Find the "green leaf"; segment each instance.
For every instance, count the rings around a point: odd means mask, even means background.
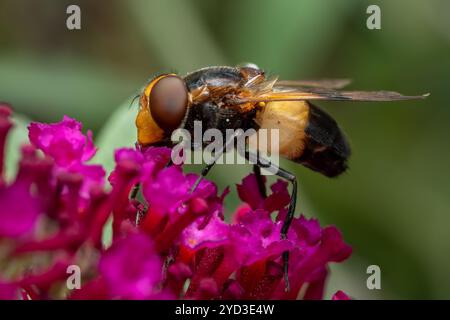
[[[158,1],[157,5],[151,1],[139,0],[123,2],[124,10],[128,11],[133,18],[129,21],[142,33],[143,37],[139,39],[141,43],[149,46],[165,67],[174,69],[181,73],[193,71],[193,70],[210,65],[220,65],[226,63],[226,58],[223,54],[208,27],[204,24],[203,20],[195,6],[187,1],[179,0]]]
[[[14,127],[10,131],[7,140],[5,154],[5,171],[6,179],[10,181],[15,177],[17,170],[20,157],[20,147],[24,144],[28,143],[28,131],[27,127],[30,121],[25,117],[21,115],[15,114],[13,116]]]
[[[0,68],[2,76],[0,80],[0,96],[2,101],[7,101],[14,105],[15,110],[32,118],[47,121],[58,121],[66,114],[82,122],[85,128],[95,129],[109,116],[113,106],[117,106],[123,98],[133,93],[141,84],[142,80],[138,77],[125,74],[118,75],[107,65],[59,55],[38,59],[31,54],[2,54],[0,56]]]
[[[254,62],[269,73],[273,72],[282,77],[298,77],[300,72],[303,77],[309,74],[317,77],[317,71],[327,58],[338,36],[345,29],[344,19],[353,9],[350,1],[343,2],[337,1],[295,1],[281,0],[277,1],[263,0],[250,0],[248,1],[236,1],[235,5],[240,9],[226,11],[223,15],[223,20],[227,22],[222,43],[235,62],[247,61]]]
[[[137,109],[134,105],[130,107],[130,103],[131,99],[129,99],[120,106],[111,116],[101,130],[96,140],[96,144],[98,148],[98,151],[92,162],[102,164],[107,173],[111,172],[114,167],[114,150],[118,148],[125,147],[133,148],[136,141],[136,135],[135,118],[137,113]]]

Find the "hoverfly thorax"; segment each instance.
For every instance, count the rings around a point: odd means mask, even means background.
[[[173,131],[180,127],[186,115],[189,103],[189,92],[183,79],[174,74],[167,74],[156,77],[145,87],[140,99],[140,108],[136,120],[136,124],[138,131],[138,142],[142,145],[149,145],[161,142],[170,136]]]

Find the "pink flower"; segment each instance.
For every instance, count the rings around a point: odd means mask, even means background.
[[[38,218],[41,211],[39,202],[30,192],[30,184],[19,179],[12,185],[7,187],[0,191],[0,221],[0,236],[11,237],[16,237],[21,236],[33,231]]]
[[[143,186],[143,193],[145,198],[151,206],[151,210],[157,214],[166,214],[173,215],[182,211],[184,202],[195,197],[200,197],[206,199],[212,198],[216,196],[217,190],[216,186],[207,180],[202,180],[194,192],[191,194],[191,189],[197,179],[197,175],[191,174],[184,175],[181,168],[177,166],[171,166],[161,170],[156,173],[155,177],[151,177],[147,174],[148,179],[144,179]]]
[[[264,261],[275,257],[279,257],[283,252],[291,249],[293,244],[290,240],[281,240],[280,237],[282,222],[273,222],[268,212],[260,209],[254,211],[250,211],[240,219],[240,224],[233,226],[230,236],[233,247],[234,256],[241,262],[243,266],[248,266],[260,261]]]
[[[182,234],[181,243],[185,246],[189,248],[198,250],[199,249],[207,247],[214,247],[224,245],[229,242],[230,232],[230,225],[225,222],[219,215],[215,214],[208,219],[210,220],[206,222],[200,219],[196,221],[186,228],[184,230]]]
[[[81,191],[85,197],[92,185],[104,183],[105,172],[101,165],[89,165],[84,163],[88,161],[95,155],[96,149],[93,143],[91,131],[87,131],[87,136],[81,132],[82,127],[81,123],[65,115],[62,121],[52,124],[45,124],[33,122],[29,125],[29,139],[32,144],[46,155],[54,159],[56,166],[61,170],[79,174],[85,177]]]
[[[99,270],[104,279],[111,298],[136,299],[148,299],[157,298],[161,293],[158,287],[163,278],[162,260],[154,249],[152,242],[148,237],[142,234],[133,234],[128,237],[117,241],[102,256],[99,263]]]
[[[332,296],[332,300],[351,300],[351,298],[344,292],[340,290],[338,291]]]
[[[16,285],[8,283],[4,283],[0,281],[0,300],[14,300],[18,298],[18,288]]]
[[[287,182],[279,179],[276,183],[271,186],[272,193],[265,199],[261,196],[255,175],[251,174],[244,178],[241,184],[237,184],[237,189],[240,199],[250,205],[251,209],[257,209],[259,208],[264,209],[270,213],[276,211],[281,210],[288,205],[290,200],[290,196],[287,189]]]
[[[29,125],[29,136],[30,142],[49,156],[53,158],[58,166],[65,167],[70,167],[71,165],[85,162],[91,159],[97,152],[92,140],[92,132],[88,131],[85,137],[81,132],[82,127],[81,123],[65,115],[62,121],[52,124],[45,124],[33,122]]]
[[[290,199],[287,182],[279,180],[273,184],[267,197],[261,195],[254,175],[249,175],[236,187],[243,203],[236,209],[230,223],[225,219],[223,204],[229,188],[218,196],[216,184],[205,179],[192,191],[198,175],[184,173],[181,166],[169,165],[171,149],[163,147],[152,147],[143,149],[123,148],[116,150],[114,156],[116,164],[108,179],[110,188],[103,184],[104,172],[102,166],[85,163],[96,153],[91,133],[82,134],[80,123],[65,116],[61,122],[54,124],[32,123],[29,128],[30,145],[23,146],[17,177],[13,182],[7,184],[0,174],[0,242],[9,259],[4,263],[10,270],[20,266],[16,274],[0,281],[0,298],[13,299],[21,295],[22,299],[209,299],[322,299],[330,263],[343,261],[351,255],[351,248],[343,240],[341,233],[333,226],[322,228],[316,219],[307,219],[302,216],[293,220],[287,239],[281,239],[280,232]],[[3,173],[3,153],[7,134],[12,125],[9,118],[10,110],[5,106],[0,106],[0,173]],[[80,266],[82,273],[81,289],[68,291],[66,285],[68,275],[66,270],[69,265]],[[287,251],[290,255],[289,266],[290,292],[285,291],[282,253]],[[106,248],[101,236],[112,219],[112,245]],[[142,194],[134,198],[130,196],[136,185],[140,185]],[[35,259],[31,260],[24,254],[33,252]],[[347,297],[338,292],[332,299]],[[40,261],[38,267],[32,261]]]
[[[41,212],[40,204],[35,196],[31,194],[31,183],[37,177],[30,174],[37,175],[37,172],[30,171],[28,176],[24,171],[25,163],[22,164],[21,169],[15,182],[8,186],[4,185],[3,177],[0,178],[0,237],[18,237],[26,234],[32,231]],[[3,171],[3,151],[8,133],[12,125],[10,118],[10,110],[5,104],[0,107],[0,145],[2,158],[0,160],[0,166]],[[38,170],[38,167],[33,168]]]
[[[153,173],[158,171],[164,168],[169,161],[170,157],[171,149],[164,147],[151,147],[144,150],[138,150],[131,148],[120,148],[115,151],[114,158],[116,163],[127,163],[135,165],[141,173],[141,175],[145,175],[147,178],[151,178]],[[115,169],[110,175],[108,179],[111,184],[114,184],[115,174]]]
[[[343,240],[341,234],[333,225],[325,228],[321,229],[321,235],[319,239],[316,243],[303,241],[308,239],[308,235],[304,238],[300,237],[295,240],[297,244],[291,252],[290,257],[290,268],[289,275],[291,287],[291,291],[286,293],[283,287],[279,286],[275,295],[280,298],[287,299],[295,299],[302,287],[309,283],[315,284],[315,286],[309,286],[305,294],[306,297],[310,294],[308,290],[314,290],[323,293],[323,287],[325,284],[325,279],[328,275],[327,266],[330,262],[340,262],[348,258],[353,250]],[[321,298],[322,294],[319,297],[313,296],[317,299]],[[308,222],[308,220],[303,220],[304,224]],[[300,218],[295,219],[300,222]]]

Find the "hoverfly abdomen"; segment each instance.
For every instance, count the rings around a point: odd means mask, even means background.
[[[271,102],[267,104],[258,111],[256,115],[255,121],[258,125],[260,130],[265,130],[269,133],[273,130],[278,130],[278,144],[277,148],[280,155],[288,159],[293,160],[298,159],[303,153],[305,146],[305,130],[308,123],[309,111],[309,104],[305,101],[283,101],[281,102]],[[269,138],[267,146],[262,145],[258,141],[257,148],[261,151],[272,150],[273,148],[271,139]],[[251,144],[256,147],[256,140]]]
[[[302,155],[298,158],[294,160],[313,170],[321,173],[329,177],[334,177],[339,175],[347,169],[347,161],[351,153],[350,147],[344,134],[341,130],[336,122],[331,116],[321,109],[309,103],[310,110],[308,120],[308,124],[305,129],[305,136],[304,149]]]
[[[271,130],[276,129],[279,133],[279,139],[278,146],[280,155],[290,160],[301,164],[313,170],[321,173],[329,177],[334,177],[345,171],[347,167],[347,160],[350,155],[350,148],[344,135],[333,118],[325,112],[307,101],[285,101],[281,102],[270,102],[258,112],[255,119],[261,129]]]

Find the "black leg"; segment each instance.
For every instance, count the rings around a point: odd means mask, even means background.
[[[255,164],[253,166],[253,171],[255,175],[257,182],[260,194],[261,194],[263,198],[267,198],[266,188],[263,177],[261,174],[261,170],[259,166]]]
[[[200,175],[192,187],[190,192],[193,193],[198,186],[204,177],[206,177],[209,172],[214,165],[215,163],[215,161],[211,163],[206,165],[202,170]]]
[[[133,188],[130,195],[130,199],[133,200],[137,198],[138,192],[139,194],[141,184],[140,183],[136,183]]]
[[[245,157],[256,165],[261,168],[270,168],[276,175],[289,181],[292,183],[292,187],[291,198],[287,214],[283,223],[281,231],[281,239],[286,239],[289,228],[295,213],[296,202],[297,194],[297,180],[295,176],[291,173],[279,167],[267,160],[262,158],[261,156],[246,152]],[[287,251],[282,254],[284,271],[285,289],[287,291],[289,291],[289,280],[288,276],[289,266],[289,252]]]
[[[133,188],[130,194],[130,199],[132,200],[136,199],[139,192],[140,191],[141,183],[136,183]],[[167,162],[166,167],[168,167],[172,165],[173,164],[172,159],[169,159],[168,164]]]
[[[223,154],[231,144],[234,144],[235,140],[236,139],[242,134],[244,133],[239,130],[236,130],[233,135],[231,135],[225,143],[215,154],[213,159],[202,169],[201,174],[194,184],[191,189],[191,193],[194,192],[202,180],[209,172],[216,162]]]

